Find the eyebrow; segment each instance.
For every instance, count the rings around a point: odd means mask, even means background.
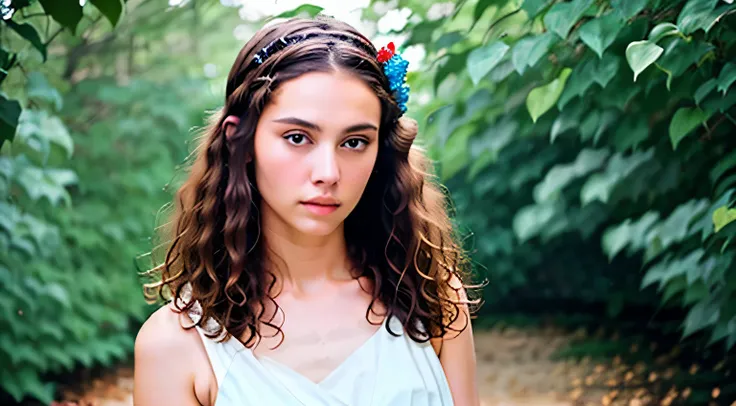
[[[273,122],[279,123],[296,125],[311,129],[318,132],[322,131],[321,127],[316,124],[310,122],[299,118],[293,117],[286,117],[284,118],[274,119]],[[348,133],[367,130],[378,130],[378,127],[376,125],[369,123],[359,123],[346,128],[344,132]]]

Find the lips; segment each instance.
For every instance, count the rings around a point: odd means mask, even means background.
[[[340,202],[336,199],[329,197],[316,197],[318,198],[314,198],[304,201],[300,202],[303,204],[309,204],[325,206],[339,206]]]
[[[340,202],[333,198],[327,197],[318,197],[320,198],[315,198],[305,201],[300,202],[308,211],[314,214],[319,215],[324,215],[329,214],[335,211],[340,206]]]

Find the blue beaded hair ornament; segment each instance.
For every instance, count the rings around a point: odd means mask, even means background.
[[[405,83],[408,65],[408,61],[404,60],[396,51],[394,43],[391,42],[386,46],[380,49],[377,54],[377,61],[382,64],[384,73],[388,78],[390,89],[401,111],[399,116],[406,112],[407,108],[406,104],[409,96],[409,86]],[[373,52],[370,46],[362,41],[353,38],[346,35],[323,33],[311,33],[280,38],[272,42],[255,54],[253,58],[242,73],[243,77],[250,70],[263,63],[271,56],[289,46],[310,38],[323,36],[330,37],[355,44],[370,53]],[[237,78],[233,83],[241,83],[244,78]]]
[[[377,56],[377,60],[382,63],[384,72],[389,81],[390,87],[396,101],[401,110],[402,115],[407,109],[406,105],[409,95],[409,87],[406,83],[407,68],[409,63],[400,55],[396,53],[394,42],[389,42],[386,46],[380,49]]]

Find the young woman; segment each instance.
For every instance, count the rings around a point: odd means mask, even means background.
[[[403,116],[408,90],[404,82],[407,63],[389,46],[377,51],[371,42],[347,24],[325,17],[293,20],[264,27],[242,48],[228,77],[224,108],[212,119],[188,178],[178,192],[166,259],[156,270],[157,282],[147,286],[149,295],[171,301],[148,319],[136,338],[134,399],[137,406],[362,405],[478,405],[474,351],[468,297],[465,282],[466,262],[446,211],[445,197],[428,173],[430,169],[424,153],[412,144],[417,132],[416,122]]]

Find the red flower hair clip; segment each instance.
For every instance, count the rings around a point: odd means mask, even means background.
[[[377,59],[380,63],[384,63],[391,59],[395,54],[395,46],[393,42],[389,42],[388,44],[380,49],[377,55]]]

